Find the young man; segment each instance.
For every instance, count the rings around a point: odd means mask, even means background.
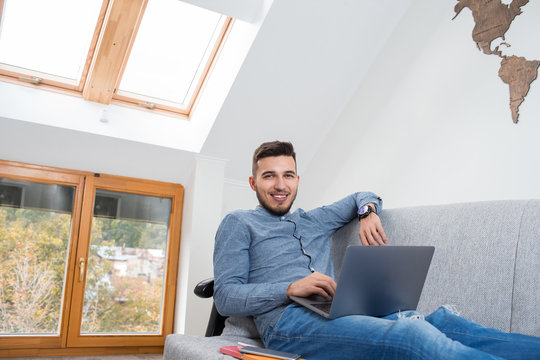
[[[307,296],[315,293],[331,299],[336,288],[330,251],[330,238],[335,231],[355,218],[360,217],[359,237],[364,245],[386,245],[387,239],[378,216],[382,208],[382,199],[371,192],[355,193],[331,205],[306,212],[301,209],[289,212],[296,196],[299,182],[293,146],[289,143],[275,141],[262,144],[255,152],[253,158],[253,173],[249,180],[250,185],[256,193],[259,205],[256,209],[235,211],[225,217],[217,232],[214,255],[214,299],[219,313],[228,316],[252,316],[263,341],[268,348],[302,354],[304,359],[374,359],[389,358],[462,359],[466,358],[485,359],[536,357],[540,356],[540,339],[518,334],[508,334],[492,329],[488,329],[457,316],[443,307],[423,319],[411,311],[405,316],[394,314],[384,318],[361,316],[349,316],[328,320],[290,301],[289,295]]]

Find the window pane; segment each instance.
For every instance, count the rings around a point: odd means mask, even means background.
[[[75,189],[72,187],[12,180],[0,178],[0,334],[22,335],[51,334],[58,334],[59,330],[66,272],[67,252],[69,245],[73,203]]]
[[[103,0],[4,0],[4,8],[2,12],[2,22],[0,28],[0,63],[79,81],[84,67]]]
[[[164,279],[168,238],[169,217],[171,209],[171,199],[117,192],[97,190],[95,199],[84,301],[81,334],[160,334]]]
[[[226,17],[216,13],[176,0],[150,0],[148,4],[120,85],[120,90],[144,96],[180,104],[187,103],[195,90],[213,48],[217,41]]]

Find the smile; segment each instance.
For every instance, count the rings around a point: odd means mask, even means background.
[[[288,196],[288,194],[271,194],[271,196],[275,201],[279,202],[283,202],[287,200]]]

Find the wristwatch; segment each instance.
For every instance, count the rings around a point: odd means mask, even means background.
[[[360,220],[368,216],[370,213],[375,212],[376,212],[374,208],[372,206],[368,205],[364,205],[358,209],[358,219]]]

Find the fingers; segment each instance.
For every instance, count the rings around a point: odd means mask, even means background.
[[[374,212],[367,217],[361,220],[360,221],[360,225],[359,234],[361,241],[363,245],[373,245],[377,246],[386,244],[388,240],[381,223],[379,218]]]
[[[380,226],[380,229],[378,229],[378,233],[381,235],[382,241],[383,241],[385,245],[388,241],[387,237],[382,226],[382,223]]]
[[[326,299],[330,299],[334,296],[337,285],[334,280],[330,277],[326,275],[321,273],[315,272],[307,277],[304,284],[305,286],[304,290],[310,293],[304,296],[308,296],[312,294],[317,294],[322,296],[326,298]]]
[[[326,275],[321,273],[315,272],[308,276],[290,284],[287,290],[287,297],[292,295],[297,296],[304,297],[315,294],[321,295],[327,299],[331,299],[334,295],[337,286],[334,280],[330,277]]]

